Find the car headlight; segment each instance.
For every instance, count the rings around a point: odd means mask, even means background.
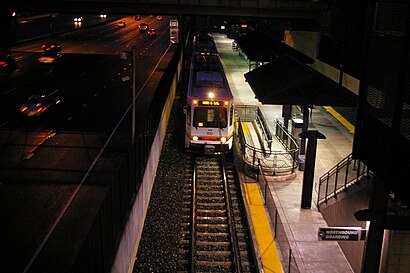
[[[221,142],[226,142],[227,138],[226,140],[226,137],[221,137],[220,141],[221,139]]]
[[[198,141],[198,136],[193,136],[192,139],[194,141]]]

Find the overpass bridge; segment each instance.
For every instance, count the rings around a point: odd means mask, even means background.
[[[62,13],[105,13],[128,14],[132,13],[145,14],[189,15],[241,16],[263,17],[313,19],[329,9],[332,1],[326,0],[123,0],[119,1],[113,0],[48,0],[36,1],[14,0],[4,0],[0,10],[7,11],[55,12]]]

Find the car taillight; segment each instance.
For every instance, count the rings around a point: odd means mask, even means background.
[[[27,107],[26,106],[22,106],[20,109],[20,112],[23,112],[27,110]]]
[[[41,113],[45,111],[46,111],[47,107],[40,107],[36,109],[36,112],[40,113],[41,111]]]
[[[53,62],[54,60],[54,58],[52,57],[40,57],[39,60],[41,62]]]

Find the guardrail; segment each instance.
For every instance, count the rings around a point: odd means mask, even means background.
[[[275,176],[294,173],[298,166],[298,146],[296,141],[283,125],[281,125],[279,121],[276,121],[276,125],[274,130],[275,134],[272,133],[263,115],[258,106],[241,105],[236,107],[236,116],[235,129],[236,139],[238,140],[242,158],[251,172],[246,173],[249,175],[254,176],[260,166],[266,174]],[[248,143],[247,143],[245,134],[241,125],[241,122],[254,122],[258,124],[265,142],[267,143],[268,149],[255,147]],[[283,150],[277,151],[272,151],[272,141],[278,141],[284,146]]]
[[[357,159],[353,159],[352,154],[350,154],[343,159],[336,165],[325,174],[319,178],[319,182],[316,189],[318,198],[317,199],[317,207],[323,203],[327,203],[328,199],[336,196],[338,192],[345,190],[349,187],[348,186],[358,181],[363,178],[371,175],[371,172],[366,165]]]

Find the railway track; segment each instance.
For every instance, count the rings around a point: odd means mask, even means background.
[[[178,264],[178,272],[256,272],[250,238],[243,205],[239,183],[236,178],[233,160],[228,154],[226,160],[224,156],[197,156],[189,155],[187,158],[184,191],[184,209],[181,232],[180,249]]]

